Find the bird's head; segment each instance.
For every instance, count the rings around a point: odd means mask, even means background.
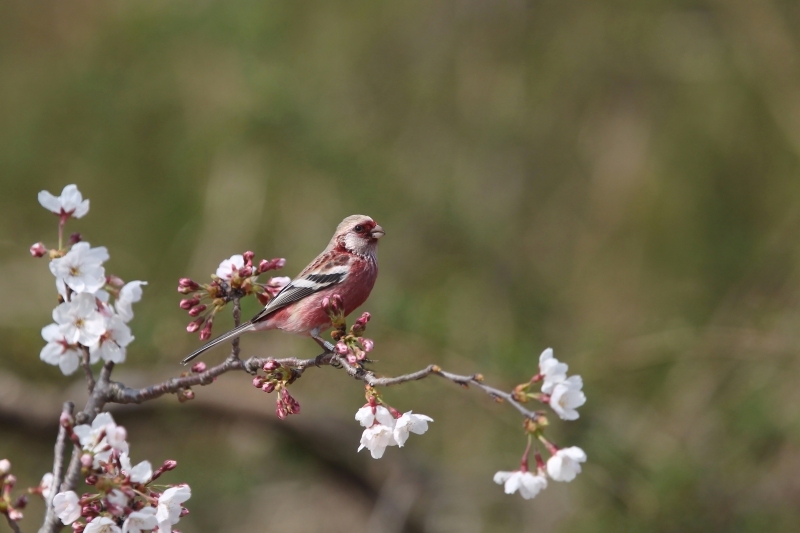
[[[383,228],[374,221],[371,217],[363,215],[351,215],[343,220],[338,226],[331,243],[332,245],[345,248],[348,251],[360,255],[368,255],[374,253],[378,241],[384,234]]]

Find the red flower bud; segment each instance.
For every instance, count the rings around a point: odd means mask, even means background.
[[[82,523],[77,521],[72,523],[72,525],[73,533],[83,533],[84,530],[86,526]]]
[[[85,483],[88,485],[94,485],[98,482],[98,478],[96,475],[92,474],[85,478]]]
[[[186,310],[190,309],[199,303],[199,299],[197,298],[192,298],[190,299],[182,299],[180,302],[179,307]]]
[[[186,328],[187,332],[188,332],[192,333],[197,331],[203,323],[205,319],[201,317],[189,323]]]
[[[19,509],[23,509],[27,506],[28,500],[27,496],[23,494],[19,496],[16,500],[13,505],[14,508]]]
[[[252,381],[253,386],[260,389],[264,384],[264,378],[261,376],[255,376]]]
[[[257,272],[260,274],[269,270],[270,262],[266,260],[262,259],[259,263]]]
[[[193,317],[195,317],[199,316],[202,312],[206,310],[207,306],[205,304],[201,304],[191,308],[188,312],[188,314]]]
[[[267,383],[264,383],[262,387],[261,386],[263,392],[269,393],[273,392],[275,390],[275,386],[274,383],[270,382],[265,382]]]
[[[281,399],[279,399],[276,406],[276,414],[277,416],[280,420],[284,420],[287,416],[287,412],[284,406],[280,400]]]
[[[206,371],[207,367],[206,363],[201,361],[194,364],[191,369],[193,373],[201,373]]]
[[[195,290],[199,288],[199,286],[196,282],[189,278],[180,278],[179,281],[179,285],[180,287],[184,287],[191,288]]]
[[[340,355],[345,355],[348,353],[349,349],[347,345],[342,341],[340,341],[336,344],[335,349],[336,353]]]
[[[244,260],[246,265],[252,265],[252,261],[254,257],[254,253],[251,251],[247,251],[243,254],[243,258]]]
[[[162,471],[170,471],[176,468],[177,466],[177,461],[173,460],[165,460],[161,467]]]
[[[81,234],[76,232],[71,234],[68,240],[69,244],[72,245],[77,244],[75,243],[81,242],[82,238]]]
[[[246,265],[245,266],[239,269],[238,274],[240,277],[245,278],[252,276],[253,272],[253,270],[252,266]]]
[[[201,331],[199,337],[202,340],[206,340],[210,339],[211,335],[211,326],[209,322]]]
[[[43,257],[47,252],[47,248],[40,241],[30,247],[30,252],[33,257]]]
[[[265,371],[270,372],[277,369],[281,366],[278,362],[272,359],[270,359],[264,364],[263,369]]]

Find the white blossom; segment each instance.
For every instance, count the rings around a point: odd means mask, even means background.
[[[105,425],[106,435],[106,440],[111,447],[121,452],[126,452],[128,449],[128,445],[126,441],[127,433],[124,427],[119,426],[112,422],[112,423]]]
[[[573,446],[568,448],[561,449],[551,456],[547,462],[547,472],[552,479],[556,481],[572,481],[582,470],[580,464],[586,461],[587,457],[585,453],[581,448]]]
[[[132,512],[127,518],[123,524],[122,533],[140,533],[143,531],[150,531],[158,526],[158,521],[156,518],[156,508],[152,507],[145,507],[139,511]]]
[[[99,337],[97,342],[89,346],[91,358],[95,361],[101,358],[105,361],[110,361],[116,363],[121,363],[125,361],[126,355],[126,348],[134,339],[128,326],[118,315],[104,316],[105,326],[105,332]]]
[[[533,499],[539,492],[547,487],[547,479],[542,471],[535,475],[529,472],[516,471],[512,472],[502,471],[498,471],[494,477],[494,482],[498,484],[504,484],[504,489],[506,494],[512,494],[518,490],[520,494],[524,499]]]
[[[113,520],[107,517],[99,516],[94,518],[91,522],[89,522],[84,530],[84,533],[121,533],[120,529]]]
[[[117,427],[112,416],[108,413],[104,412],[97,415],[91,426],[84,424],[75,426],[73,430],[75,434],[79,439],[81,445],[84,450],[94,455],[94,468],[99,467],[100,462],[107,462],[111,454],[113,447],[109,444],[108,435],[109,431],[115,433]],[[127,442],[115,440],[116,448],[122,454],[127,454],[129,446]]]
[[[216,276],[224,280],[229,281],[238,270],[243,267],[245,263],[244,260],[243,255],[239,254],[235,254],[228,259],[222,261],[216,271]]]
[[[557,383],[563,382],[567,378],[568,365],[559,361],[558,359],[554,358],[552,348],[546,348],[540,356],[539,363],[540,373],[544,379],[541,390],[544,394],[550,394]]]
[[[77,218],[81,218],[88,212],[90,203],[88,199],[83,200],[82,196],[76,185],[71,184],[64,187],[60,196],[56,197],[47,191],[40,191],[38,194],[39,203],[44,207],[54,213],[61,215],[68,215]]]
[[[130,469],[128,473],[130,477],[131,482],[138,483],[147,483],[152,478],[153,472],[152,467],[150,462],[145,460],[141,462],[134,467]]]
[[[137,280],[126,283],[120,290],[119,295],[115,302],[115,308],[117,313],[124,322],[131,322],[133,315],[132,304],[140,301],[142,297],[142,286],[147,285],[147,281],[141,281]]]
[[[81,507],[79,503],[79,499],[76,493],[71,491],[57,493],[53,499],[53,507],[55,512],[61,521],[66,525],[70,524],[81,517]]]
[[[56,278],[56,284],[60,294],[66,298],[66,292],[64,288],[64,284],[77,293],[94,293],[102,288],[106,282],[105,271],[102,263],[110,258],[105,247],[91,248],[89,243],[83,241],[75,244],[67,254],[60,258],[53,259],[49,265],[51,271]]]
[[[40,482],[39,487],[41,491],[42,496],[47,503],[50,499],[52,492],[53,474],[48,472],[44,474]]]
[[[376,420],[380,424],[392,427],[394,426],[395,420],[390,411],[386,407],[379,405],[374,407],[374,413],[373,411],[373,406],[367,405],[358,410],[355,416],[355,418],[362,426],[367,428],[372,427]]]
[[[586,397],[582,390],[582,379],[579,375],[575,375],[560,383],[556,384],[551,394],[549,402],[551,407],[558,415],[562,420],[575,420],[579,418],[579,414],[576,409],[586,403]]]
[[[82,293],[73,296],[72,301],[59,304],[53,311],[53,319],[58,324],[61,333],[68,344],[75,344],[79,343],[88,346],[96,343],[105,331],[105,319],[97,310],[96,302],[93,294]]]
[[[409,431],[420,435],[425,433],[428,428],[428,422],[433,422],[433,419],[425,415],[415,414],[410,411],[403,414],[396,422],[393,431],[393,437],[399,447],[403,447],[409,436]]]
[[[371,451],[371,456],[375,459],[381,458],[387,446],[397,445],[393,435],[393,427],[381,424],[376,424],[371,427],[365,429],[362,435],[358,452],[365,448]]]
[[[71,375],[79,366],[82,353],[78,346],[67,342],[58,324],[50,324],[42,329],[41,335],[47,343],[42,349],[40,353],[40,359],[49,364],[58,366],[64,375]]]
[[[123,508],[128,505],[129,499],[127,495],[121,490],[115,488],[108,493],[107,497],[107,501],[112,504],[118,507]]]
[[[171,533],[171,526],[178,522],[180,518],[181,508],[181,504],[191,497],[191,488],[187,485],[181,485],[169,488],[163,492],[158,501],[158,505],[156,515],[160,533]]]
[[[9,460],[7,459],[3,459],[1,460],[0,461],[0,475],[4,475],[9,473],[11,469],[11,464]]]

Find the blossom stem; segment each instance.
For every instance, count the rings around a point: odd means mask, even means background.
[[[558,447],[546,439],[540,431],[538,434],[537,432],[537,437],[544,445],[548,451],[551,455],[555,455],[558,451]]]
[[[96,383],[90,363],[90,355],[89,350],[86,346],[81,346],[83,354],[82,357],[82,368],[83,368],[87,384],[89,395],[93,392]]]
[[[69,431],[65,425],[61,424],[59,430],[55,446],[54,454],[53,475],[49,497],[45,499],[46,513],[44,523],[40,531],[46,533],[59,524],[60,520],[56,514],[53,505],[53,497],[59,492],[62,481],[65,449]],[[74,410],[74,404],[71,402],[65,402],[62,409],[62,417],[65,415],[71,417]]]
[[[527,435],[527,445],[523,454],[521,461],[520,467],[520,471],[524,472],[528,472],[529,468],[528,457],[529,459],[529,454],[532,444],[532,437],[529,432]]]

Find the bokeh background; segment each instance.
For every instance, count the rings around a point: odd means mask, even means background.
[[[458,373],[482,372],[492,384],[509,388],[535,374],[538,355],[548,345],[584,379],[588,401],[576,423],[554,422],[550,434],[559,445],[580,445],[590,457],[577,481],[552,485],[532,502],[506,496],[491,480],[494,471],[514,469],[525,443],[518,416],[479,393],[434,379],[383,391],[391,404],[433,416],[431,431],[376,461],[355,452],[361,430],[352,415],[363,402],[362,386],[331,368],[309,371],[293,388],[304,412],[282,423],[275,419],[274,399],[252,388],[246,375],[225,375],[186,405],[170,397],[113,413],[129,429],[133,460],[177,458],[180,467],[166,481],[188,481],[194,490],[182,532],[583,532],[800,531],[800,268],[800,3],[774,0],[289,2],[283,1],[0,2],[0,367],[0,456],[11,458],[22,487],[35,483],[51,466],[56,417],[61,401],[86,397],[80,374],[67,378],[37,359],[56,294],[46,263],[28,256],[30,243],[56,238],[56,219],[36,203],[36,192],[75,183],[91,201],[90,214],[67,227],[111,252],[106,271],[149,282],[132,326],[136,339],[116,377],[132,385],[145,385],[180,372],[177,362],[199,342],[187,333],[175,286],[181,275],[204,279],[229,255],[251,249],[260,257],[287,257],[286,274],[293,275],[321,250],[344,215],[369,213],[388,230],[380,248],[381,275],[368,305],[378,371],[391,376],[435,363]],[[303,339],[267,333],[244,338],[244,355],[314,356],[316,345]],[[23,527],[36,530],[42,503],[31,502]],[[209,363],[225,357],[220,349],[207,355]]]

